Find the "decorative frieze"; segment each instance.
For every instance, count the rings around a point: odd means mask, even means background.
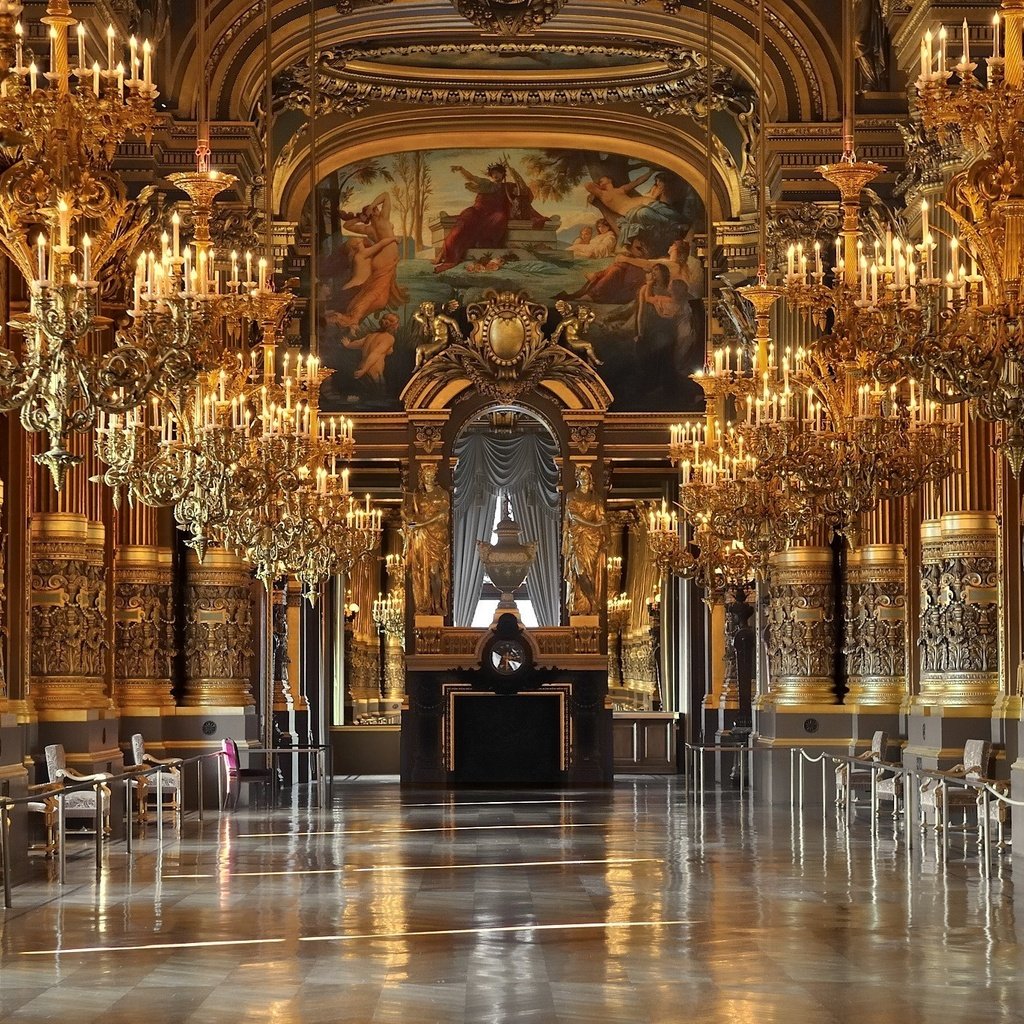
[[[248,567],[241,559],[229,552],[214,549],[207,551],[202,564],[192,551],[188,557],[187,612],[185,636],[186,680],[182,703],[186,706],[238,707],[252,705],[254,701],[251,690],[253,647],[253,609],[252,578]]]
[[[779,705],[836,704],[834,677],[836,638],[831,549],[815,547],[795,547],[772,556],[770,565],[767,633],[766,637],[769,677],[767,702]]]
[[[921,603],[919,638],[921,669],[919,704],[957,706],[991,705],[997,697],[999,682],[998,603],[998,528],[994,514],[983,512],[957,512],[922,525]]]
[[[36,710],[43,715],[48,711],[97,709],[110,706],[105,683],[107,644],[106,570],[104,563],[103,525],[88,521],[85,515],[68,513],[40,513],[32,520],[30,694]]]
[[[865,705],[898,705],[906,694],[906,625],[907,605],[905,552],[900,545],[877,544],[851,550],[848,557],[846,579],[844,649],[848,689],[847,703]]]
[[[171,669],[175,646],[172,595],[172,557],[169,549],[128,545],[122,545],[117,552],[114,568],[114,686],[116,703],[123,710],[173,706]]]

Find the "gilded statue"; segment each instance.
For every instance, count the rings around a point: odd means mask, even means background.
[[[407,494],[403,506],[404,532],[404,556],[411,573],[414,607],[417,614],[444,616],[448,607],[451,575],[449,534],[450,524],[450,497],[447,491],[437,484],[437,467],[431,463],[425,463],[420,470],[420,485],[417,490]]]
[[[576,473],[576,489],[567,496],[563,526],[564,576],[569,586],[569,610],[572,615],[598,615],[600,610],[601,574],[605,566],[608,535],[604,506],[594,490],[592,473],[588,466],[580,466]]]
[[[574,312],[571,304],[563,299],[555,302],[556,311],[563,317],[551,336],[552,344],[561,344],[594,367],[604,364],[598,359],[592,344],[583,338],[584,333],[595,318],[593,311],[587,306],[578,306]]]
[[[423,301],[413,315],[413,320],[419,325],[422,333],[428,336],[428,341],[416,347],[415,354],[415,369],[419,369],[425,363],[445,349],[449,343],[461,341],[461,333],[458,323],[448,314],[458,308],[458,302],[453,300],[444,305],[445,312],[437,312],[435,302]]]

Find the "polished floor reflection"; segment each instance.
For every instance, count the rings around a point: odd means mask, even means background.
[[[1016,1022],[1024,1021],[1024,984],[1011,870],[1007,863],[982,880],[972,851],[956,840],[943,867],[930,840],[909,859],[889,833],[872,840],[865,821],[848,830],[818,808],[793,819],[788,808],[740,808],[733,793],[711,799],[697,813],[676,781],[642,778],[620,780],[609,793],[411,793],[386,780],[357,780],[335,786],[333,809],[320,812],[299,795],[288,805],[187,821],[181,838],[168,831],[159,851],[152,834],[140,843],[130,868],[121,843],[111,844],[103,881],[93,882],[89,842],[69,862],[69,884],[62,895],[40,861],[36,880],[15,890],[15,910],[0,914],[0,1020],[117,1024],[193,1022],[396,1022],[400,1024],[516,1022],[785,1022],[789,1024]]]

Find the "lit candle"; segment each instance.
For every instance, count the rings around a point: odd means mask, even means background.
[[[970,61],[969,38],[969,26],[966,16],[963,21],[962,29],[963,49],[963,55],[962,60],[965,67]]]
[[[143,53],[144,69],[143,73],[144,83],[147,87],[152,85],[152,46],[147,39],[143,44]]]
[[[266,290],[267,276],[267,262],[265,258],[260,258],[258,264],[259,276],[258,287],[260,291]]]
[[[993,17],[992,21],[993,25],[993,44],[992,57],[998,60],[1000,48],[1000,16],[997,12]]]
[[[46,264],[45,260],[46,244],[45,234],[40,233],[37,239],[37,264],[38,280],[41,282],[46,279]]]
[[[180,218],[176,211],[172,215],[171,221],[172,225],[172,255],[175,260],[180,259]]]
[[[923,38],[920,45],[920,74],[922,78],[927,75],[930,69],[928,65],[927,50]]]
[[[88,283],[91,279],[91,240],[87,233],[82,237],[83,263],[83,282]]]
[[[76,30],[77,42],[77,57],[78,61],[77,68],[82,69],[87,67],[87,57],[85,39],[85,27],[83,23],[79,23]]]
[[[252,273],[251,269],[252,265],[252,253],[248,250],[245,254],[246,270],[246,285],[252,285]]]
[[[927,66],[929,75],[931,72],[934,59],[932,46],[933,36],[929,29],[925,34],[925,47],[927,59]]]
[[[100,97],[101,87],[100,75],[101,71],[99,62],[95,61],[92,66],[93,76],[93,89],[96,97]]]
[[[814,245],[815,255],[815,275],[819,282],[823,276],[821,257],[821,247],[820,242],[815,241]]]
[[[131,66],[134,72],[138,63],[138,43],[136,38],[133,34],[129,40]]]
[[[108,71],[112,72],[115,70],[114,51],[115,30],[112,24],[108,24],[107,35],[107,45]]]
[[[15,24],[16,48],[16,70],[19,74],[22,72],[24,65],[23,40],[24,30],[20,20]]]
[[[124,94],[125,72],[124,64],[120,62],[116,66],[117,78],[117,89],[119,99],[123,99]]]
[[[55,75],[58,73],[57,58],[57,30],[55,26],[51,25],[48,32],[50,49],[49,69],[51,73]]]
[[[30,91],[35,92],[37,88],[37,80],[38,70],[36,65],[34,62],[29,66],[30,84]]]
[[[946,77],[946,54],[947,32],[945,26],[941,26],[939,33],[939,44],[940,42],[938,61],[938,72],[940,76]]]
[[[71,213],[69,206],[65,199],[61,198],[58,203],[59,231],[60,243],[61,247],[67,247],[69,243],[69,237]]]

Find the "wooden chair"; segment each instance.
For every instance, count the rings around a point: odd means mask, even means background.
[[[937,832],[946,828],[949,811],[956,808],[963,809],[963,826],[966,831],[968,810],[973,809],[980,815],[981,799],[980,791],[975,788],[956,785],[944,786],[941,779],[929,777],[922,780],[919,797],[920,829],[925,831],[929,812],[935,816],[934,828]],[[990,741],[976,739],[965,742],[963,761],[944,773],[951,778],[978,779],[991,779],[994,754]]]
[[[110,791],[105,781],[111,777],[106,773],[83,775],[67,768],[65,750],[60,743],[44,747],[49,781],[63,786],[86,782],[103,782],[99,789],[99,801],[95,789],[75,791],[66,795],[63,800],[65,825],[68,821],[92,820],[94,829],[101,830],[105,836],[110,834]]]
[[[851,794],[857,791],[870,791],[872,774],[877,774],[874,769],[856,766],[844,761],[835,768],[836,794],[836,805],[848,808]],[[863,759],[881,763],[885,760],[890,736],[884,731],[875,731],[869,749],[860,754],[854,755]]]
[[[181,758],[158,759],[146,753],[144,737],[140,732],[131,736],[132,752],[135,766],[140,767],[161,766],[160,788],[163,805],[177,814],[180,808],[181,779],[180,772]],[[153,774],[134,779],[131,784],[137,796],[138,817],[141,822],[147,820],[150,796],[155,800],[157,795],[156,783]],[[158,813],[164,808],[157,808]]]

